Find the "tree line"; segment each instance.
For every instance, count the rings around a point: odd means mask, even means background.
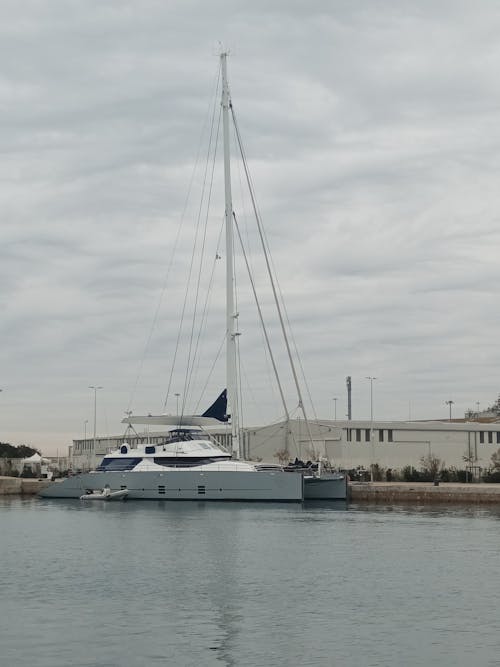
[[[4,443],[0,442],[0,458],[10,458],[14,459],[19,458],[28,458],[36,453],[40,454],[39,451],[26,445],[21,445],[15,446],[8,443]]]

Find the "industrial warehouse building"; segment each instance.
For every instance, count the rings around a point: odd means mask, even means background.
[[[276,463],[294,459],[309,460],[327,459],[334,467],[341,469],[367,468],[374,463],[384,468],[401,469],[406,466],[420,467],[422,457],[430,455],[438,457],[447,468],[454,467],[458,469],[471,468],[477,473],[490,467],[492,454],[500,448],[500,422],[484,423],[476,421],[464,422],[375,422],[355,420],[345,421],[311,420],[309,433],[303,420],[295,419],[261,427],[245,428],[242,432],[242,453],[244,458]],[[75,439],[69,449],[69,459],[73,470],[88,470],[94,468],[105,454],[127,441],[132,446],[145,443],[160,444],[165,437],[166,431],[130,432],[126,435],[96,438],[95,445],[93,439]],[[217,442],[230,450],[230,433],[225,424],[220,427],[206,430]]]

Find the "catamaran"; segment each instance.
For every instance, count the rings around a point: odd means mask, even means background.
[[[238,404],[237,315],[235,306],[233,230],[238,230],[232,202],[229,139],[230,114],[233,120],[240,151],[242,147],[231,100],[227,76],[227,53],[221,53],[220,58],[222,85],[221,101],[224,153],[226,276],[226,377],[227,387],[216,402],[202,415],[157,415],[137,416],[129,414],[123,421],[131,428],[134,424],[161,425],[170,429],[163,442],[132,447],[126,441],[116,450],[106,455],[94,471],[70,477],[45,488],[40,494],[45,497],[92,497],[106,489],[115,494],[121,493],[129,499],[302,502],[306,498],[343,499],[347,498],[347,479],[343,473],[330,473],[322,476],[321,472],[286,470],[280,465],[241,460],[240,427]],[[267,254],[264,242],[263,250],[301,408],[310,434],[307,417]],[[207,435],[203,429],[224,422],[230,424],[230,452]],[[289,415],[258,301],[257,306],[287,419]],[[263,239],[252,189],[251,195],[260,235]]]

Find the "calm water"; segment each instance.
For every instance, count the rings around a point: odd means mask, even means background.
[[[134,502],[85,505],[75,500],[0,500],[0,665],[20,667],[135,667],[139,665],[338,666],[347,667],[421,665],[500,665],[499,567],[500,563],[500,513],[491,510],[427,509],[418,510],[317,505],[313,506]]]

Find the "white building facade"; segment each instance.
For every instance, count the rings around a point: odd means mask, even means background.
[[[300,459],[304,461],[326,459],[335,467],[341,469],[368,468],[374,463],[383,468],[401,469],[407,466],[420,467],[422,458],[431,455],[439,458],[444,467],[462,469],[469,467],[485,470],[491,466],[491,455],[500,448],[500,423],[413,422],[328,421],[324,420],[311,421],[309,431],[303,420],[294,419],[262,427],[245,428],[242,432],[242,456],[247,459],[274,462]],[[68,452],[72,470],[87,470],[95,468],[104,455],[126,442],[133,446],[140,444],[160,444],[166,436],[166,431],[155,431],[100,438],[92,439],[74,441]],[[230,451],[231,431],[224,425],[219,429],[211,430],[210,434],[217,442]]]
[[[244,436],[245,454],[251,458],[273,459],[281,450],[286,450],[290,457],[304,460],[322,457],[327,459],[336,467],[347,470],[376,464],[384,468],[401,469],[406,466],[420,467],[422,458],[431,455],[441,459],[443,467],[463,469],[468,465],[487,470],[491,464],[491,455],[500,448],[500,423],[408,422],[330,421],[315,421],[310,424],[313,446],[303,420],[291,420],[283,423],[258,429],[246,429]]]

